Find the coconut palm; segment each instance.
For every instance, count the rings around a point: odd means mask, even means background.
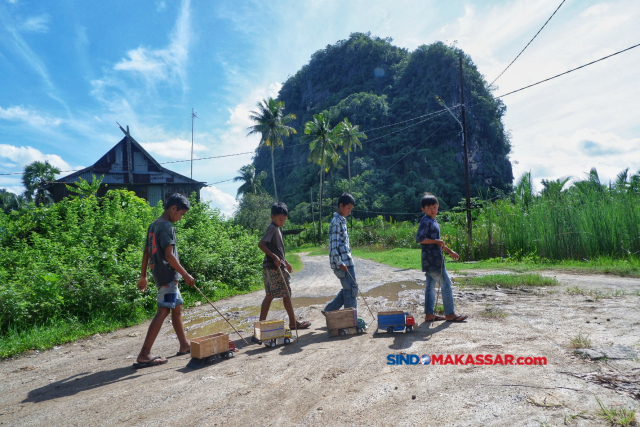
[[[360,139],[367,139],[367,137],[364,133],[359,131],[359,126],[357,125],[353,126],[349,121],[347,117],[335,128],[338,128],[338,134],[341,141],[342,148],[347,155],[348,181],[349,181],[349,193],[352,193],[351,184],[350,161],[350,152],[355,151],[358,146],[362,149],[362,145]]]
[[[240,175],[233,178],[233,182],[243,181],[243,184],[238,189],[236,197],[247,194],[261,194],[266,192],[260,182],[265,179],[267,175],[265,171],[262,171],[256,175],[254,165],[245,165],[239,169]]]
[[[320,185],[319,204],[320,220],[318,224],[318,231],[319,239],[321,239],[321,225],[322,213],[323,191],[324,174],[327,170],[327,159],[330,157],[335,157],[337,153],[336,146],[338,142],[337,133],[330,127],[328,111],[324,111],[313,115],[313,120],[309,121],[305,125],[305,134],[309,136],[310,142],[310,148],[309,161],[317,163],[321,166],[320,173]]]
[[[47,189],[51,181],[55,180],[55,175],[60,173],[59,169],[51,165],[48,161],[43,162],[35,161],[34,162],[24,167],[24,170],[22,178],[23,184],[26,188],[25,195],[28,201],[35,200],[37,206],[38,205],[49,204],[53,202],[53,198]]]
[[[296,130],[285,124],[297,118],[294,114],[284,115],[285,104],[281,101],[277,101],[270,97],[269,100],[264,99],[258,103],[258,111],[251,111],[250,119],[257,124],[248,128],[249,132],[247,136],[255,134],[261,134],[261,138],[259,148],[269,147],[271,152],[271,165],[275,199],[278,201],[274,163],[274,150],[276,146],[283,146],[282,138],[296,133]]]
[[[90,182],[79,176],[79,181],[74,182],[74,186],[64,184],[69,192],[73,193],[79,197],[86,197],[95,196],[99,190],[105,175],[101,175],[98,179],[95,174],[92,174],[92,181]]]

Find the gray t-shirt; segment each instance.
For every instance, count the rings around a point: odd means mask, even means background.
[[[268,227],[264,235],[260,240],[265,242],[268,249],[282,261],[285,261],[285,253],[282,235],[280,229],[272,222]],[[275,269],[277,267],[272,259],[266,253],[263,262],[263,268]],[[285,269],[284,263],[280,267]]]
[[[171,222],[162,220],[157,220],[152,222],[148,229],[146,247],[149,254],[149,260],[155,284],[159,287],[180,279],[180,274],[167,262],[164,252],[167,246],[173,245],[173,255],[179,260],[176,244],[176,237],[175,230]]]

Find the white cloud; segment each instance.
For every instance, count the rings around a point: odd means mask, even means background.
[[[201,188],[201,196],[202,200],[209,202],[212,207],[220,209],[222,213],[228,216],[231,216],[237,207],[238,203],[236,199],[231,195],[222,191],[214,186]]]
[[[62,170],[70,170],[71,166],[66,162],[57,154],[46,154],[30,146],[16,146],[5,144],[0,144],[0,159],[7,159],[16,164],[14,168],[22,168],[26,165],[35,161],[47,161],[54,166]]]
[[[191,33],[189,21],[190,17],[190,0],[183,0],[175,28],[170,36],[170,43],[166,48],[156,49],[141,46],[127,52],[128,59],[123,59],[114,66],[114,70],[135,72],[145,78],[150,85],[158,82],[175,79],[179,79],[182,83],[184,91],[186,88],[186,70],[189,44],[191,39]]]
[[[20,30],[24,32],[37,33],[47,33],[49,30],[48,24],[49,20],[49,16],[46,14],[29,18],[20,25]]]
[[[0,119],[12,121],[21,121],[26,123],[30,126],[39,129],[55,127],[61,124],[62,120],[57,118],[47,117],[40,115],[36,111],[20,106],[16,106],[12,107],[5,108],[0,107]]]
[[[157,1],[156,4],[156,11],[159,12],[163,12],[165,9],[166,11],[166,5],[165,1]]]
[[[538,182],[542,179],[556,179],[562,176],[571,176],[577,179],[583,179],[586,173],[592,168],[596,168],[602,182],[607,182],[614,179],[619,172],[628,167],[634,173],[640,169],[640,158],[637,154],[640,150],[640,137],[627,139],[610,132],[605,133],[592,129],[582,129],[567,137],[555,135],[550,136],[541,134],[536,136],[533,143],[521,149],[519,155],[515,156],[513,160],[519,160],[519,164],[514,165],[514,174],[517,180],[524,172],[531,171],[534,179]],[[526,162],[522,162],[522,158],[526,158]]]
[[[152,154],[176,160],[184,160],[190,158],[191,150],[191,141],[178,138],[173,138],[160,142],[145,142],[140,144]],[[196,153],[208,151],[207,147],[200,144],[194,143],[193,149],[194,151],[194,157],[200,157]]]

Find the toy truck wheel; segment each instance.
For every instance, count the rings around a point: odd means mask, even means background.
[[[341,336],[345,336],[346,335],[346,331],[343,329],[342,328],[339,332],[340,337]]]
[[[357,332],[358,334],[362,334],[364,331],[364,329],[362,328],[357,328]]]
[[[290,338],[285,338],[284,340],[284,344],[286,345],[290,344],[291,341]]]
[[[394,331],[393,327],[391,326],[387,328],[387,333],[393,333]]]
[[[229,359],[234,357],[234,355],[233,351],[229,350],[226,354],[226,358],[228,358]]]
[[[270,342],[266,343],[266,346],[273,348],[277,347],[276,346],[276,344],[275,340],[271,340]]]
[[[406,326],[406,333],[408,333],[412,332],[413,328],[412,326]]]

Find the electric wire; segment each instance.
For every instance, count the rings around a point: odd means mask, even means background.
[[[534,36],[520,52],[502,72],[489,84],[490,88],[509,68],[520,56],[533,41],[537,36],[545,27],[548,23],[553,17],[563,4],[567,0],[563,0],[553,13],[544,24],[538,31]]]

